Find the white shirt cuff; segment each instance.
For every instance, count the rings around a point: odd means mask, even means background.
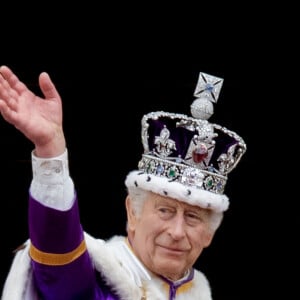
[[[63,210],[67,210],[72,207],[74,200],[74,185],[72,180],[69,175],[68,156],[67,148],[64,153],[59,156],[51,158],[42,158],[35,156],[34,151],[32,153],[32,163],[33,179],[31,183],[30,190],[32,197],[42,204],[55,209]]]

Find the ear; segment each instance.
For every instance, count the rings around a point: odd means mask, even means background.
[[[134,231],[135,229],[136,223],[137,221],[136,214],[132,206],[129,195],[128,197],[127,195],[125,203],[126,207],[127,217],[127,226],[129,231]]]
[[[208,233],[203,234],[203,246],[204,248],[208,247],[211,243],[213,239],[214,235],[215,234],[211,231],[206,232]]]

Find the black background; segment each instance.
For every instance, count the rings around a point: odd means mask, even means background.
[[[40,8],[38,14],[25,15],[8,10],[6,29],[2,34],[0,52],[0,64],[7,64],[35,93],[40,93],[37,80],[40,72],[48,71],[63,98],[65,131],[69,152],[70,170],[78,192],[82,223],[85,230],[98,237],[107,238],[114,234],[125,234],[124,179],[129,171],[135,169],[142,152],[140,137],[140,123],[142,115],[150,111],[162,110],[189,114],[189,109],[200,71],[224,78],[223,87],[211,121],[235,131],[245,139],[248,149],[237,168],[231,172],[226,189],[231,204],[211,246],[203,252],[196,266],[209,277],[215,299],[258,299],[257,295],[269,295],[274,288],[277,273],[287,260],[282,258],[282,244],[290,243],[289,229],[298,221],[292,218],[284,222],[281,206],[284,201],[280,189],[283,179],[277,163],[282,134],[286,132],[281,128],[286,92],[282,92],[281,103],[277,98],[285,72],[279,69],[286,63],[287,56],[281,54],[277,47],[280,26],[271,15],[267,22],[265,12],[248,7],[241,8],[235,13],[227,6],[227,14],[219,7],[191,7],[187,10],[179,6],[166,9],[146,7],[134,14],[136,7],[100,8],[94,8],[87,5],[63,10],[60,6]],[[31,175],[30,153],[34,146],[14,128],[0,119],[1,153],[1,207],[2,211],[1,282],[3,284],[13,257],[12,251],[27,238],[27,198]]]

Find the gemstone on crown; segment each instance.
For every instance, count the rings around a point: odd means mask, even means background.
[[[217,102],[223,82],[222,78],[209,75],[205,73],[200,73],[194,95],[197,98],[191,106],[191,117],[183,114],[174,113],[170,113],[162,111],[152,112],[143,116],[142,121],[142,131],[141,135],[144,152],[137,168],[142,172],[165,178],[172,182],[179,182],[187,186],[205,190],[219,194],[223,193],[227,179],[227,175],[235,167],[246,150],[246,145],[241,137],[234,132],[227,129],[219,125],[208,122],[208,119],[213,112],[213,103]]]

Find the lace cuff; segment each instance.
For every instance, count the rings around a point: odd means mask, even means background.
[[[63,184],[69,178],[68,155],[67,149],[65,152],[59,156],[51,158],[42,158],[35,156],[34,151],[32,153],[32,162],[33,180],[34,180],[42,184],[51,185],[58,185]]]
[[[32,161],[33,179],[30,187],[30,191],[33,198],[44,205],[55,209],[64,210],[71,208],[74,202],[74,185],[72,180],[69,175],[68,158],[67,148],[62,155],[51,158],[42,158],[35,156],[34,152],[32,152]]]

